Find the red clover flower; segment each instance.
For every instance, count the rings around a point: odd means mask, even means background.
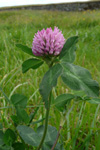
[[[55,56],[59,55],[65,43],[65,39],[61,31],[59,31],[58,27],[55,27],[54,30],[54,32],[51,27],[49,28],[45,29],[47,30],[44,29],[40,31],[38,31],[35,35],[33,39],[33,44],[32,42],[33,48],[32,46],[32,51],[35,56],[44,56],[48,55],[51,56]]]

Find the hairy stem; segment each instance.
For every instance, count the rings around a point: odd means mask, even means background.
[[[46,110],[46,116],[45,123],[45,127],[42,139],[41,140],[40,144],[37,150],[40,150],[42,146],[46,136],[48,126],[49,114],[50,110],[51,98],[51,94],[53,93],[50,92],[49,100],[48,107]]]

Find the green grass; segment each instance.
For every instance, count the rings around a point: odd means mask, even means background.
[[[31,70],[24,74],[22,74],[21,67],[22,62],[29,57],[28,55],[23,53],[16,48],[15,43],[21,43],[32,47],[32,41],[35,33],[39,30],[44,28],[57,26],[63,33],[66,39],[71,36],[75,35],[79,35],[79,41],[77,45],[77,49],[76,53],[77,55],[75,63],[88,69],[89,69],[92,74],[92,77],[100,83],[100,22],[100,11],[73,12],[43,11],[36,11],[22,10],[20,11],[10,11],[0,12],[0,85],[9,98],[10,98],[13,93],[21,93],[26,95],[29,99],[28,105],[29,107],[34,106],[33,108],[27,108],[28,112],[34,111],[34,107],[37,107],[41,101],[41,97],[38,91],[39,84],[43,76],[47,69],[47,65],[43,65],[43,66],[37,70]],[[94,105],[89,103],[79,102],[72,102],[66,114],[67,114],[66,121],[61,132],[64,142],[65,150],[99,150],[99,141],[100,133],[99,135],[100,125],[100,109],[98,105]],[[14,111],[7,103],[1,92],[0,95],[0,121],[7,128],[13,125],[9,117]],[[51,116],[49,123],[55,126],[59,129],[60,121],[62,117],[60,113],[52,106],[50,114]],[[57,88],[54,92],[55,96],[65,92],[68,90],[71,92],[73,92],[63,85],[63,83],[59,80]],[[36,120],[44,116],[44,107],[41,102],[39,113],[36,116]],[[86,143],[83,142],[86,141]]]

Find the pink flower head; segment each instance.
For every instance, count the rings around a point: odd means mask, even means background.
[[[33,39],[33,41],[32,46],[33,44],[32,50],[33,54],[37,56],[43,56],[48,55],[55,56],[59,55],[64,45],[65,41],[65,39],[61,31],[58,31],[60,30],[56,27],[54,28],[54,32],[51,27],[49,28],[45,29],[47,30],[44,29],[40,31],[38,31],[35,35]]]

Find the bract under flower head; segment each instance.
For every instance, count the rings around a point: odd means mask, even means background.
[[[56,27],[54,28],[54,32],[51,27],[49,28],[45,29],[47,30],[44,29],[40,31],[38,31],[35,35],[33,39],[33,41],[32,46],[33,44],[32,50],[33,54],[37,56],[44,56],[48,55],[55,56],[59,55],[64,45],[65,41],[65,39],[61,31],[58,31],[60,30]]]

